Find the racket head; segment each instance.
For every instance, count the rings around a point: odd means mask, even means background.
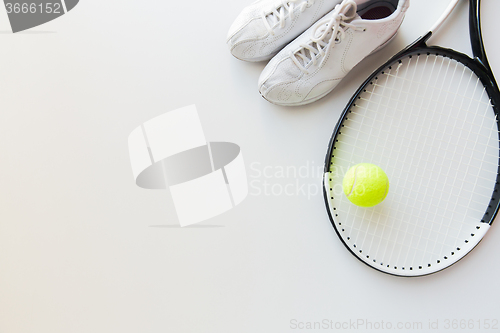
[[[491,71],[479,60],[449,49],[426,46],[425,41],[430,37],[429,33],[391,59],[372,74],[358,90],[344,110],[331,138],[325,162],[324,197],[331,222],[339,237],[352,254],[368,265],[383,272],[400,276],[419,276],[433,273],[450,266],[462,258],[477,245],[489,228],[499,209],[499,154],[498,119],[500,95]],[[342,180],[349,167],[363,161],[381,166],[389,176],[390,186],[389,194],[383,204],[370,208],[358,207],[349,202],[342,190]]]

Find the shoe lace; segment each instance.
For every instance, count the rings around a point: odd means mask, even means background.
[[[357,31],[364,31],[367,29],[348,23],[356,17],[356,3],[352,0],[347,0],[336,6],[334,10],[333,15],[321,21],[319,25],[315,28],[309,41],[305,44],[301,44],[299,50],[291,51],[290,56],[294,63],[305,73],[309,73],[306,67],[311,61],[315,66],[318,60],[322,56],[322,62],[325,58],[324,55],[336,44],[340,43],[345,36],[347,28],[351,28]]]
[[[315,0],[281,0],[281,5],[276,8],[271,12],[267,12],[262,13],[263,21],[267,29],[271,35],[275,35],[274,28],[279,25],[281,29],[285,27],[285,22],[287,15],[292,21],[294,17],[294,11],[296,4],[301,12],[304,12],[306,9],[314,4]]]

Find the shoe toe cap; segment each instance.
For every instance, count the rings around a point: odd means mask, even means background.
[[[303,75],[303,74],[290,58],[278,59],[274,58],[263,71],[259,79],[259,91],[263,97],[274,104],[285,105],[292,105],[301,102],[307,94],[303,94],[303,83],[300,79]],[[279,57],[280,53],[275,57]]]
[[[241,59],[250,58],[261,56],[263,43],[269,35],[269,33],[260,18],[253,18],[242,25],[240,24],[236,24],[238,20],[233,25],[229,31],[227,40],[227,44],[232,54],[236,57]]]
[[[300,103],[302,101],[304,96],[302,96],[298,93],[298,89],[300,82],[296,80],[292,81],[284,82],[273,84],[266,82],[259,84],[259,91],[262,97],[274,104],[281,105],[292,105]]]
[[[264,83],[259,90],[263,98],[270,102],[274,104],[281,105],[285,105],[292,104],[296,101],[293,95],[293,88],[289,84],[279,85],[274,86],[269,88]]]
[[[339,78],[340,79],[335,79],[327,80],[320,82],[310,89],[305,98],[306,101],[314,101],[324,96],[334,89],[339,83],[342,80]]]
[[[237,58],[241,60],[250,60],[256,57],[257,54],[258,46],[255,42],[251,41],[241,41],[243,42],[234,43],[236,44],[232,45],[228,42],[228,46],[232,55]]]

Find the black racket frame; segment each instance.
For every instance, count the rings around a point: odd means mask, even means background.
[[[354,94],[343,111],[339,120],[336,125],[328,146],[327,156],[326,154],[324,172],[328,174],[332,165],[332,159],[334,156],[335,144],[343,126],[345,120],[359,97],[374,80],[387,68],[401,62],[401,58],[411,57],[415,55],[436,55],[446,57],[458,61],[473,71],[481,81],[485,87],[492,104],[493,110],[497,118],[497,125],[499,133],[499,142],[500,140],[500,124],[498,120],[500,117],[500,92],[487,59],[482,37],[480,17],[480,0],[469,0],[469,21],[470,39],[474,58],[451,49],[437,46],[427,46],[426,42],[432,35],[431,31],[421,37],[394,56],[372,73]],[[482,218],[481,223],[485,223],[492,224],[500,208],[500,148],[496,182],[489,205]],[[326,180],[323,178],[323,194],[328,215],[331,223],[339,238],[350,252],[358,259],[364,263],[343,240],[335,222],[335,218],[329,208],[329,202],[332,198],[327,190]]]

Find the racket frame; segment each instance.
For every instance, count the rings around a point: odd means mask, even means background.
[[[402,58],[425,54],[443,56],[458,61],[473,71],[483,84],[490,99],[497,121],[497,127],[499,134],[498,140],[500,141],[500,124],[498,120],[500,116],[500,92],[487,59],[482,38],[480,19],[480,0],[470,0],[469,17],[470,37],[474,58],[455,50],[438,46],[430,46],[426,44],[433,32],[428,32],[396,54],[371,74],[357,90],[351,98],[342,113],[336,125],[328,146],[327,154],[325,158],[325,164],[323,182],[323,193],[328,215],[333,227],[341,241],[351,253],[358,259],[369,266],[385,273],[398,276],[407,276],[389,273],[367,263],[362,259],[353,250],[344,240],[335,222],[332,210],[331,203],[329,176],[335,144],[343,123],[359,96],[385,69],[399,62]],[[500,208],[500,156],[499,154],[496,182],[489,205],[480,222],[491,225],[497,215]],[[461,258],[452,264],[444,267],[446,268],[461,260]],[[439,19],[443,21],[449,14]]]

